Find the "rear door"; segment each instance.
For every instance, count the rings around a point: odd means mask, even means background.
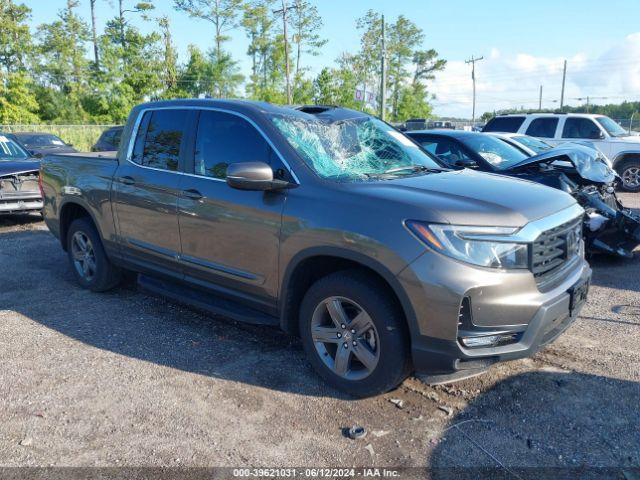
[[[178,197],[181,190],[182,173],[188,126],[194,115],[191,110],[169,109],[147,110],[139,120],[133,147],[128,153],[127,158],[119,167],[114,178],[114,201],[119,239],[125,259],[146,267],[176,276],[182,276],[179,260],[180,244],[177,211]]]
[[[243,191],[231,188],[226,183],[226,167],[232,163],[258,161],[270,164],[278,178],[292,180],[270,143],[249,119],[232,112],[209,110],[202,110],[199,115],[193,154],[182,187],[183,193],[178,202],[183,266],[187,280],[252,303],[258,308],[275,308],[278,286],[278,258],[283,208],[287,192]]]
[[[557,145],[561,142],[555,140],[556,134],[558,130],[559,122],[559,117],[539,117],[533,118],[527,127],[524,133],[529,136],[535,137],[545,141],[553,145]]]

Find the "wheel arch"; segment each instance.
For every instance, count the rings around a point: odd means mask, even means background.
[[[640,150],[626,150],[628,151],[623,151],[619,153],[615,157],[612,162],[614,169],[618,167],[625,161],[632,158],[636,158],[640,161]]]
[[[97,230],[102,239],[102,234],[99,225],[89,207],[76,199],[65,201],[60,207],[59,220],[59,237],[63,250],[67,251],[67,236],[69,227],[73,221],[79,218],[89,218]]]
[[[359,269],[369,273],[389,287],[390,292],[404,316],[410,333],[417,331],[417,322],[414,310],[398,279],[390,270],[378,261],[360,253],[336,247],[314,247],[300,252],[292,258],[285,271],[281,285],[279,307],[281,328],[292,335],[298,335],[298,315],[302,299],[310,286],[319,279],[334,272],[350,269]]]

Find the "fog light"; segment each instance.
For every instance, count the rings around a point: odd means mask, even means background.
[[[480,336],[468,337],[464,337],[460,338],[461,343],[465,346],[470,348],[489,347],[518,342],[521,335],[520,333],[508,333],[506,334],[501,334]]]
[[[500,335],[488,335],[490,336],[461,338],[461,341],[465,346],[473,348],[476,347],[484,347],[496,345],[500,339]]]

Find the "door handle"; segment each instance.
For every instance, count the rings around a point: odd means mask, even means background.
[[[118,178],[118,182],[119,182],[126,185],[133,185],[136,183],[135,179],[129,176],[123,176]]]
[[[184,197],[193,200],[200,200],[204,197],[203,196],[200,192],[194,189],[192,189],[182,190],[181,195]]]

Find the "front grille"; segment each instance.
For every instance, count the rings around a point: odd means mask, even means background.
[[[0,191],[4,194],[35,192],[39,191],[38,182],[38,174],[19,174],[10,176],[2,177],[0,179]]]
[[[531,254],[530,268],[539,285],[545,283],[561,271],[566,264],[580,255],[580,245],[582,237],[582,216],[548,230],[539,235],[533,244]]]

